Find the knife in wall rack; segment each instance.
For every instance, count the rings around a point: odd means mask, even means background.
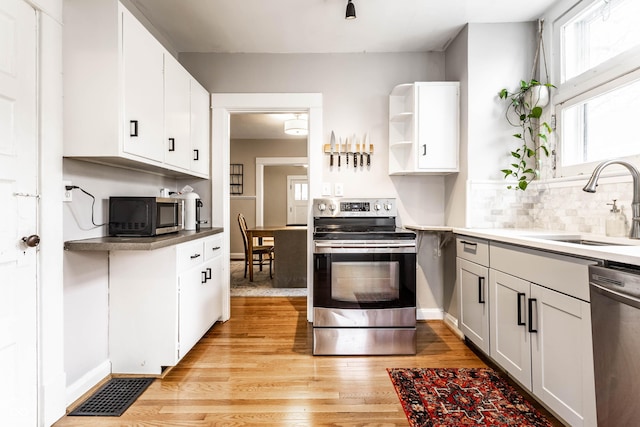
[[[339,141],[337,153],[338,155],[338,168],[340,168],[341,164],[341,153],[342,139],[340,136]]]
[[[330,157],[330,167],[333,167],[334,160],[335,142],[335,136],[334,131],[331,132],[330,145],[330,152],[331,150]]]
[[[372,148],[371,143],[369,138],[367,136],[367,142],[366,146],[367,154],[367,166],[369,167],[371,163],[370,160],[371,150]]]
[[[350,155],[349,153],[350,145],[349,137],[347,137],[345,141],[345,149],[346,165],[348,168]]]
[[[364,157],[365,147],[367,143],[368,139],[368,136],[365,132],[360,149],[360,167],[363,167],[364,165]]]
[[[352,148],[353,158],[353,162],[354,168],[357,168],[358,164],[357,155],[357,138],[355,134],[354,134],[352,138],[351,144]]]

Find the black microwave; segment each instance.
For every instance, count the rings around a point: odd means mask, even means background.
[[[109,235],[114,236],[152,236],[180,231],[183,227],[183,200],[179,199],[156,197],[109,197]]]

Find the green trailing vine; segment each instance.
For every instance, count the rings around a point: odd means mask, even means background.
[[[549,157],[548,137],[552,132],[552,128],[547,122],[541,121],[543,109],[539,104],[547,105],[543,98],[548,99],[548,90],[555,87],[549,83],[543,84],[534,79],[528,81],[521,80],[519,89],[513,92],[503,89],[499,92],[499,98],[510,101],[505,115],[509,124],[521,130],[513,135],[519,142],[518,147],[510,152],[512,162],[509,167],[501,170],[505,179],[513,177],[518,182],[514,185],[508,185],[507,189],[525,190],[531,182],[539,176],[538,160],[541,154]],[[547,95],[540,95],[541,90]]]

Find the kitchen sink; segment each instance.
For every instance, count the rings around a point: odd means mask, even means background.
[[[640,245],[640,242],[630,241],[626,238],[606,238],[602,240],[588,238],[578,235],[528,235],[522,237],[532,238],[557,242],[567,243],[588,246],[627,246]]]
[[[562,242],[582,245],[593,246],[627,246],[630,244],[622,243],[617,243],[598,241],[594,240],[578,239],[547,239]]]

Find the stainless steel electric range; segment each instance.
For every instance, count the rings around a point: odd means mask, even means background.
[[[395,199],[315,199],[313,203],[314,222],[313,331],[313,355],[371,355],[416,354],[416,237],[414,232],[396,227],[397,208]]]

